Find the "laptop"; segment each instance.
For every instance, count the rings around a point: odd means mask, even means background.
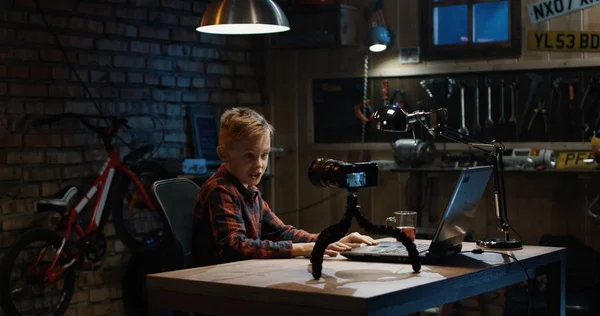
[[[478,205],[486,188],[493,171],[493,166],[482,166],[463,169],[450,199],[432,240],[416,240],[415,242],[422,264],[434,264],[453,254],[460,252],[462,248],[462,243],[473,220]],[[381,242],[377,245],[360,247],[347,251],[339,253],[349,259],[363,261],[386,262],[409,262],[408,253],[402,243],[395,241],[390,242]]]

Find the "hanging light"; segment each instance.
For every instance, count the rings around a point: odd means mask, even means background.
[[[197,31],[205,33],[230,35],[239,34],[262,34],[284,32],[290,29],[288,20],[286,16],[279,6],[272,0],[216,0],[210,3],[203,16]]]
[[[367,35],[366,41],[370,51],[375,52],[381,52],[386,50],[392,41],[392,36],[390,31],[386,28],[382,26],[378,25],[374,25],[369,31]]]
[[[369,50],[376,53],[386,51],[392,44],[394,35],[392,31],[386,27],[386,23],[383,12],[383,0],[377,0],[373,9],[370,20],[371,24],[371,28],[367,32],[365,39],[365,43]]]

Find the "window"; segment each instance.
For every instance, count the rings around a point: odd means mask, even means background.
[[[491,58],[515,57],[521,54],[521,29],[520,25],[521,11],[521,0],[422,0],[422,50],[424,59],[428,60],[443,59],[472,58],[480,57]]]

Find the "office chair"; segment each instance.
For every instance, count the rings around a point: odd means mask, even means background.
[[[199,186],[188,178],[172,178],[156,181],[153,186],[155,195],[160,205],[165,212],[168,220],[174,241],[182,248],[183,261],[178,265],[180,269],[191,267],[191,245],[192,223],[192,218],[197,196],[200,190]]]

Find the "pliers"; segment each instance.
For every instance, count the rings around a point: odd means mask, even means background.
[[[547,116],[547,112],[545,108],[545,101],[542,102],[539,98],[537,102],[537,106],[534,110],[534,114],[532,116],[528,125],[528,132],[530,131],[533,124],[533,123],[538,115],[542,115],[542,117],[544,121],[544,132],[548,132]]]
[[[594,126],[594,130],[592,131],[588,130],[591,128],[586,124],[586,132],[591,132],[594,136],[598,137],[600,134],[600,111],[598,111],[598,112]]]

